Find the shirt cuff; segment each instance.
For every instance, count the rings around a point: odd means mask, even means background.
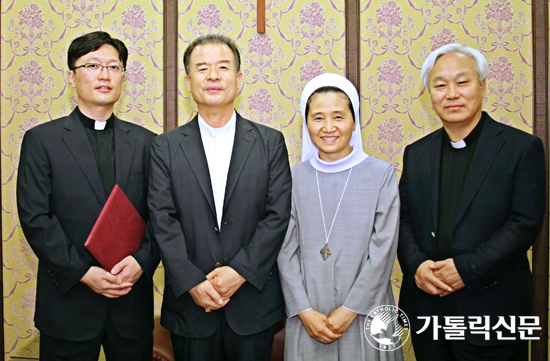
[[[301,313],[302,313],[311,309],[313,308],[310,308],[312,307],[308,308],[302,311],[298,312],[295,314],[288,317],[289,318],[295,317]]]
[[[341,307],[344,307],[346,309],[359,315],[360,314],[362,313],[356,311],[349,308],[344,305]]]

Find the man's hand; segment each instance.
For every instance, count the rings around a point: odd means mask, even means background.
[[[206,280],[189,290],[189,291],[195,303],[199,306],[205,309],[217,310],[225,306],[229,302],[229,298],[224,298],[217,292],[209,281]]]
[[[349,327],[355,319],[357,317],[357,313],[353,312],[342,306],[332,312],[328,317],[325,322],[327,328],[336,334],[343,334]]]
[[[317,341],[326,344],[331,343],[338,339],[343,335],[337,334],[332,331],[326,326],[327,316],[323,314],[312,309],[308,310],[303,312],[298,315],[307,331],[309,335]]]
[[[129,293],[133,284],[129,282],[117,283],[117,277],[101,268],[92,265],[80,281],[87,285],[95,292],[108,298],[117,298]]]
[[[209,280],[215,289],[222,297],[226,298],[230,298],[240,287],[240,286],[247,281],[232,268],[228,266],[224,266],[222,267],[216,268],[205,277]]]
[[[133,286],[141,276],[143,272],[142,268],[133,256],[127,256],[121,261],[112,268],[111,274],[117,276],[117,284],[127,283],[131,283]]]
[[[420,265],[417,270],[415,276],[415,280],[416,284],[420,289],[429,294],[434,295],[440,295],[446,292],[450,293],[454,291],[452,288],[442,280],[441,280],[434,275],[434,271],[432,267],[435,263],[431,260],[427,260]]]
[[[451,287],[452,289],[451,291],[447,291],[440,294],[441,297],[447,296],[447,295],[460,289],[466,287],[462,279],[457,270],[453,259],[450,258],[445,260],[436,262],[429,266],[433,271],[435,277]]]

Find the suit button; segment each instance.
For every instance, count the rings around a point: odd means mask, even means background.
[[[435,237],[435,233],[433,232],[431,232],[432,237],[436,238]]]
[[[218,268],[222,266],[223,265],[219,262],[218,261],[215,265],[216,268]]]
[[[213,227],[214,232],[219,233],[219,231],[218,227]]]

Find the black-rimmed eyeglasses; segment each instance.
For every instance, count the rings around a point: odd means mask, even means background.
[[[79,66],[73,68],[72,70],[75,70],[79,68],[84,68],[86,71],[96,73],[102,71],[104,67],[105,68],[113,75],[123,75],[125,70],[124,68],[118,65],[103,65],[95,63],[86,63],[86,64]]]

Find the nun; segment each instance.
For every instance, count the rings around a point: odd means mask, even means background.
[[[394,167],[365,153],[362,148],[360,112],[358,94],[352,83],[340,75],[327,73],[313,78],[305,87],[301,99],[301,110],[303,118],[302,150],[302,162],[292,168],[292,210],[290,224],[278,259],[278,263],[287,312],[285,343],[285,361],[329,360],[333,361],[380,360],[402,360],[402,351],[398,347],[391,351],[380,350],[367,341],[365,327],[368,314],[379,306],[395,304],[390,282],[390,276],[395,259],[399,224],[399,206],[398,185]]]

